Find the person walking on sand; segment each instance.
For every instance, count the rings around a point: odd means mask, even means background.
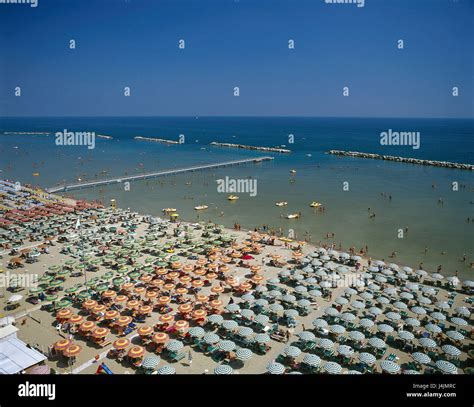
[[[189,351],[188,354],[188,366],[191,367],[192,365],[193,359],[191,351]]]

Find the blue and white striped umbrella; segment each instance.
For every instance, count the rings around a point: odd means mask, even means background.
[[[428,364],[431,362],[431,358],[427,355],[425,353],[419,352],[414,352],[411,356],[415,361],[421,364]]]
[[[286,346],[283,351],[285,355],[289,357],[294,358],[298,357],[301,353],[301,351],[299,348],[289,345],[291,346]]]
[[[310,266],[312,265],[308,265],[306,266],[301,270],[305,273],[312,273],[313,271],[313,267]]]
[[[268,305],[268,301],[264,299],[259,299],[254,302],[254,305],[261,307],[266,307]]]
[[[380,291],[380,286],[376,284],[372,283],[371,282],[368,286],[368,289],[375,292]]]
[[[400,366],[396,363],[392,361],[387,360],[383,360],[380,362],[380,366],[382,370],[388,373],[394,374],[399,372],[400,370]]]
[[[428,312],[424,308],[419,306],[414,306],[416,307],[412,307],[411,310],[412,312],[418,315],[424,315]]]
[[[445,321],[446,320],[446,316],[443,313],[439,312],[434,312],[430,314],[431,318],[439,322]]]
[[[370,307],[368,311],[372,314],[374,315],[378,315],[382,314],[383,310],[379,308],[374,306],[372,307]]]
[[[330,350],[333,349],[334,345],[334,342],[329,339],[325,338],[319,339],[318,346],[324,349]]]
[[[236,347],[236,345],[233,341],[229,340],[221,340],[218,344],[219,351],[220,350],[224,352],[229,352],[233,351]]]
[[[260,343],[266,343],[270,342],[270,338],[271,339],[269,335],[262,333],[258,333],[260,334],[256,334],[254,337],[255,342]]]
[[[311,285],[317,284],[318,280],[316,278],[312,277],[309,277],[305,279],[305,283]]]
[[[308,291],[306,287],[301,285],[295,287],[294,291],[298,293],[306,293]]]
[[[191,327],[188,332],[191,337],[196,338],[201,338],[205,335],[205,331],[203,328],[199,327]]]
[[[312,325],[316,328],[326,328],[328,325],[327,321],[323,319],[319,318],[316,319],[312,321]]]
[[[320,297],[322,296],[322,292],[320,290],[314,289],[312,291],[311,289],[308,293],[310,296],[316,298],[316,297]]]
[[[280,291],[276,290],[271,290],[266,294],[269,296],[273,298],[280,297],[283,295]]]
[[[458,372],[457,367],[453,364],[450,362],[443,360],[439,360],[436,362],[436,366],[441,372],[449,374],[457,374]]]
[[[205,343],[210,344],[214,344],[218,343],[220,339],[218,335],[214,333],[209,333],[205,335],[203,339]]]
[[[172,339],[166,344],[166,348],[168,351],[175,352],[180,351],[184,346],[182,342],[174,339]]]
[[[255,289],[255,291],[261,293],[269,291],[267,287],[262,285],[258,285]]]
[[[364,309],[365,307],[365,303],[362,302],[357,300],[355,300],[350,303],[353,308],[360,309]]]
[[[323,281],[319,284],[321,288],[331,288],[332,286],[333,285],[329,282],[327,281]]]
[[[306,354],[302,362],[309,366],[313,367],[317,367],[320,366],[321,362],[321,360],[317,355],[311,354]]]
[[[272,362],[268,364],[266,369],[268,373],[276,375],[280,375],[284,373],[285,371],[285,367],[281,364],[276,362]]]
[[[360,294],[360,297],[365,300],[372,300],[374,298],[373,294],[372,294],[369,292],[365,291]]]
[[[405,292],[401,292],[403,293],[400,293],[399,297],[402,299],[408,300],[412,300],[414,297],[411,293]]]
[[[349,357],[349,356],[353,355],[354,351],[350,346],[346,345],[339,345],[337,349],[337,352],[342,355],[345,356]]]
[[[231,366],[227,365],[218,365],[214,370],[214,374],[219,375],[229,375],[233,374],[233,369]]]
[[[467,326],[468,324],[468,322],[462,318],[456,317],[454,317],[450,319],[450,322],[458,326]]]
[[[309,300],[305,299],[299,299],[301,300],[297,301],[297,304],[299,307],[306,308],[310,307],[311,303]]]
[[[390,300],[386,297],[382,296],[378,296],[380,297],[377,297],[377,300],[379,304],[386,305],[390,303]]]
[[[406,285],[405,285],[408,290],[413,291],[418,291],[419,289],[419,284],[410,282],[407,282]]]
[[[426,330],[435,334],[438,334],[442,332],[442,330],[439,326],[432,323],[430,323],[425,326],[425,328]]]
[[[463,306],[455,308],[455,312],[459,315],[461,315],[465,317],[470,317],[471,313],[467,307]]]
[[[354,289],[350,287],[349,287],[344,290],[344,292],[345,294],[350,296],[353,295],[357,294],[357,291]]]
[[[409,273],[409,274],[413,272],[413,269],[407,266],[404,266],[402,269],[404,272]]]
[[[237,332],[238,335],[245,338],[248,337],[252,336],[254,332],[250,327],[240,327]]]
[[[385,316],[392,321],[397,321],[401,319],[401,315],[399,313],[393,312],[388,312]]]
[[[280,277],[287,277],[291,276],[291,273],[287,270],[283,270],[279,272],[278,275]]]
[[[381,275],[379,275],[375,277],[375,281],[381,283],[386,283],[388,281],[387,278]]]
[[[335,324],[330,326],[330,331],[335,334],[342,334],[346,331],[345,327],[341,325]]]
[[[428,349],[437,347],[437,344],[433,339],[424,337],[419,339],[418,340],[419,344],[423,347]]]
[[[385,342],[381,339],[376,337],[373,337],[369,339],[368,344],[373,347],[379,349],[385,348],[387,346]]]
[[[347,374],[352,375],[360,375],[363,373],[356,370],[349,370],[348,369]]]
[[[296,301],[296,297],[293,295],[286,294],[281,297],[281,301],[289,303],[295,302]]]
[[[423,296],[421,296],[417,298],[418,303],[424,305],[429,305],[433,302],[428,298]]]
[[[254,301],[255,297],[252,294],[248,293],[246,294],[241,297],[242,301],[247,302],[249,302]]]
[[[262,325],[266,325],[269,321],[269,317],[267,315],[263,314],[259,314],[254,318],[254,322]]]
[[[229,331],[236,329],[238,327],[238,323],[236,321],[232,320],[224,320],[221,325],[223,328]]]
[[[419,327],[421,325],[419,320],[418,320],[414,318],[407,318],[406,320],[405,318],[405,323],[410,326],[417,327]]]
[[[421,291],[426,295],[435,295],[437,294],[436,290],[432,287],[424,286]]]
[[[157,374],[160,375],[172,375],[176,373],[176,372],[175,368],[171,366],[166,365],[157,369]]]
[[[207,322],[211,323],[212,324],[220,325],[223,321],[223,317],[221,315],[217,314],[212,314],[207,317]]]
[[[293,309],[288,309],[284,311],[284,316],[288,318],[295,318],[299,316],[299,314],[297,310]]]
[[[364,340],[365,339],[365,335],[362,332],[358,331],[350,331],[349,333],[348,331],[348,336],[354,341],[360,342]]]
[[[239,305],[235,303],[231,303],[226,306],[226,309],[227,311],[232,313],[236,312],[240,310],[240,306]]]
[[[321,269],[320,269],[315,272],[315,274],[316,276],[324,278],[325,277],[327,277],[327,272],[325,270]]]
[[[398,276],[396,277],[403,280],[407,280],[409,278],[407,274],[403,272],[397,272],[396,276]]]
[[[339,315],[340,314],[338,310],[335,308],[331,307],[327,307],[324,311],[325,314],[334,317]]]
[[[464,335],[457,331],[451,330],[447,332],[446,331],[446,335],[451,339],[457,341],[461,341],[465,339]]]
[[[444,309],[442,310],[447,310],[451,307],[448,302],[444,301],[440,301],[435,304],[437,308]]]
[[[409,370],[404,370],[402,373],[405,375],[417,375],[421,374],[421,373],[415,370],[411,369]]]
[[[315,336],[312,332],[308,331],[305,331],[298,333],[298,338],[299,336],[300,340],[305,341],[303,342],[313,341],[317,338]]]
[[[450,356],[457,357],[458,357],[461,355],[461,351],[459,349],[452,345],[447,344],[447,345],[442,346],[442,348],[443,352]]]
[[[295,280],[299,281],[304,280],[305,276],[299,273],[295,273],[292,278],[294,280]],[[295,289],[295,291],[299,292],[299,290],[296,290],[296,288],[298,288],[297,286]],[[303,287],[304,286],[301,286],[299,287]],[[306,287],[303,288],[307,289],[306,288]]]
[[[236,352],[236,357],[238,360],[245,361],[251,359],[253,355],[253,353],[250,349],[244,348],[238,348]]]
[[[353,314],[348,312],[341,314],[341,319],[342,319],[347,322],[354,322],[356,320],[356,316]]]
[[[337,304],[341,305],[345,305],[349,303],[349,302],[346,298],[341,296],[342,297],[338,297],[335,301]]]
[[[272,312],[276,313],[281,312],[283,312],[284,308],[281,304],[271,304],[269,308]]]
[[[416,270],[415,273],[417,275],[421,277],[424,277],[428,275],[428,274],[425,270],[419,269],[420,270]]]
[[[330,374],[340,374],[342,370],[342,368],[338,363],[334,362],[326,362],[323,366],[324,371]]]
[[[374,326],[374,322],[371,320],[366,318],[363,318],[359,321],[359,325],[363,327],[364,328],[369,329],[373,327]]]
[[[401,301],[398,301],[393,304],[394,307],[400,310],[406,310],[408,308],[406,304],[405,303]]]
[[[375,356],[371,354],[366,352],[363,352],[359,354],[359,360],[363,363],[370,366],[374,364],[376,361],[376,360]]]
[[[380,324],[378,324],[377,327],[378,331],[379,331],[386,334],[391,333],[395,330],[394,329],[392,326],[382,323]]]
[[[144,358],[141,366],[146,369],[153,369],[157,367],[160,361],[160,357],[155,355],[150,355]]]
[[[248,319],[252,319],[255,315],[254,311],[253,311],[249,309],[245,309],[241,310],[240,314],[243,318]]]
[[[398,334],[398,336],[402,339],[406,341],[410,341],[414,339],[415,338],[413,334],[414,333],[412,333],[408,331],[399,331]]]
[[[444,279],[444,276],[439,273],[433,273],[432,276],[432,278],[436,280],[440,280]]]

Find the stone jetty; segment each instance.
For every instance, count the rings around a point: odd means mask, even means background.
[[[372,159],[414,164],[421,165],[425,165],[446,168],[450,168],[464,170],[474,170],[474,165],[470,164],[466,164],[442,161],[431,160],[427,160],[395,156],[377,154],[360,152],[337,150],[330,150],[328,153],[333,155],[349,157]]]
[[[170,140],[158,138],[153,138],[147,137],[137,136],[133,139],[143,141],[156,142],[168,144],[180,144],[179,142],[174,140]]]
[[[277,147],[269,147],[255,146],[238,144],[228,143],[215,142],[211,142],[210,145],[220,147],[236,148],[252,150],[263,151],[267,152],[284,153],[291,153],[291,150]]]

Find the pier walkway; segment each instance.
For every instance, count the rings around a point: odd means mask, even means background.
[[[173,175],[210,169],[214,169],[251,163],[256,163],[273,160],[275,157],[265,156],[263,157],[259,157],[247,159],[237,160],[211,164],[205,164],[179,169],[171,169],[148,173],[98,180],[67,184],[54,186],[46,189],[47,192],[52,193],[63,192],[71,190],[112,184],[152,178],[163,176]]]

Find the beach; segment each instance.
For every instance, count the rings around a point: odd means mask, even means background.
[[[265,230],[250,231],[227,229],[214,223],[192,223],[167,220],[170,216],[150,217],[128,210],[101,207],[95,203],[65,201],[56,196],[48,196],[57,214],[29,224],[27,233],[23,223],[13,222],[2,229],[2,273],[38,275],[38,286],[18,290],[4,289],[1,301],[4,316],[14,316],[19,338],[47,356],[46,365],[58,373],[92,374],[103,370],[102,363],[114,374],[152,373],[204,374],[221,373],[255,374],[272,373],[468,373],[472,363],[472,323],[471,318],[472,282],[391,264],[275,236]],[[28,195],[20,197],[5,184],[11,205],[34,201],[44,193],[21,190]],[[124,339],[128,340],[125,352],[136,350],[138,358],[116,357],[113,345]],[[54,350],[55,346],[63,350],[78,346],[74,359]],[[16,294],[22,295],[11,310],[4,310],[9,298]],[[121,318],[129,319],[125,331],[115,323]],[[40,250],[34,261],[26,261],[36,248]],[[15,267],[10,267],[13,258],[20,258]],[[34,205],[20,216],[28,216]],[[92,327],[80,330],[86,322]],[[103,339],[99,334],[101,329],[106,333]]]

